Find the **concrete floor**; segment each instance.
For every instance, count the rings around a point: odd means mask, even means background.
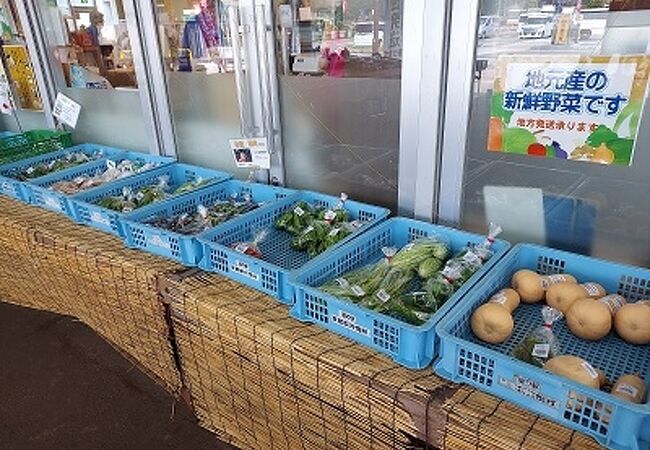
[[[218,441],[213,434],[199,427],[189,409],[182,403],[174,403],[172,397],[139,370],[84,324],[72,318],[0,303],[0,449],[85,449],[192,449],[235,449]]]

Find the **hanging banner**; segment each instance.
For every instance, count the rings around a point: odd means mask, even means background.
[[[583,161],[604,164],[631,165],[637,132],[647,89],[650,66],[650,56],[535,56],[507,56],[499,58],[492,99],[487,150],[541,157]]]

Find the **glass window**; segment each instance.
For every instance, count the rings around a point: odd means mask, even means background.
[[[167,81],[179,159],[184,162],[205,165],[229,171],[244,179],[248,174],[248,170],[236,168],[228,140],[242,136],[234,70],[233,50],[229,24],[228,3],[236,9],[236,2],[209,0],[165,1],[158,4],[159,35],[167,73]]]
[[[289,186],[337,194],[344,191],[354,198],[387,206],[396,210],[399,143],[400,98],[401,94],[402,0],[344,0],[322,1],[274,1],[278,47],[278,65],[286,181]]]
[[[138,84],[127,26],[127,20],[121,0],[38,0],[52,60],[56,64],[59,90],[83,106],[74,136],[75,140],[81,142],[93,142],[136,150],[148,151],[147,125],[144,120],[138,90]]]
[[[23,36],[21,24],[13,0],[0,0],[0,23],[2,38],[2,65],[0,65],[0,76],[3,80],[3,86],[8,86],[16,111],[2,110],[7,114],[0,114],[0,122],[3,129],[17,131],[41,128],[46,128],[45,118],[43,113],[41,100],[34,71],[31,64],[29,54]]]
[[[486,0],[481,2],[481,17],[494,17],[495,26],[489,32],[482,19],[479,23],[475,78],[464,177],[464,194],[462,206],[462,228],[484,232],[487,220],[499,222],[506,228],[505,238],[514,241],[530,241],[645,266],[650,265],[650,202],[644,193],[650,191],[650,179],[647,174],[650,163],[650,121],[646,88],[650,53],[650,9],[634,8],[634,2],[585,1],[549,2],[525,2]]]

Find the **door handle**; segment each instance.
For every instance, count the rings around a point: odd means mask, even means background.
[[[238,9],[236,5],[230,4],[227,10],[233,56],[233,64],[239,109],[240,123],[240,130],[243,137],[250,137],[253,129],[250,116],[250,104],[242,60],[241,43],[241,34],[243,29],[240,23]]]

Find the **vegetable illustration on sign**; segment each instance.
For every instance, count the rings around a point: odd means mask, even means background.
[[[650,56],[607,57],[563,56],[544,59],[537,56],[506,56],[499,59],[492,98],[487,147],[489,151],[495,151],[547,158],[555,158],[605,164],[628,165],[632,163],[635,141],[650,74]]]

